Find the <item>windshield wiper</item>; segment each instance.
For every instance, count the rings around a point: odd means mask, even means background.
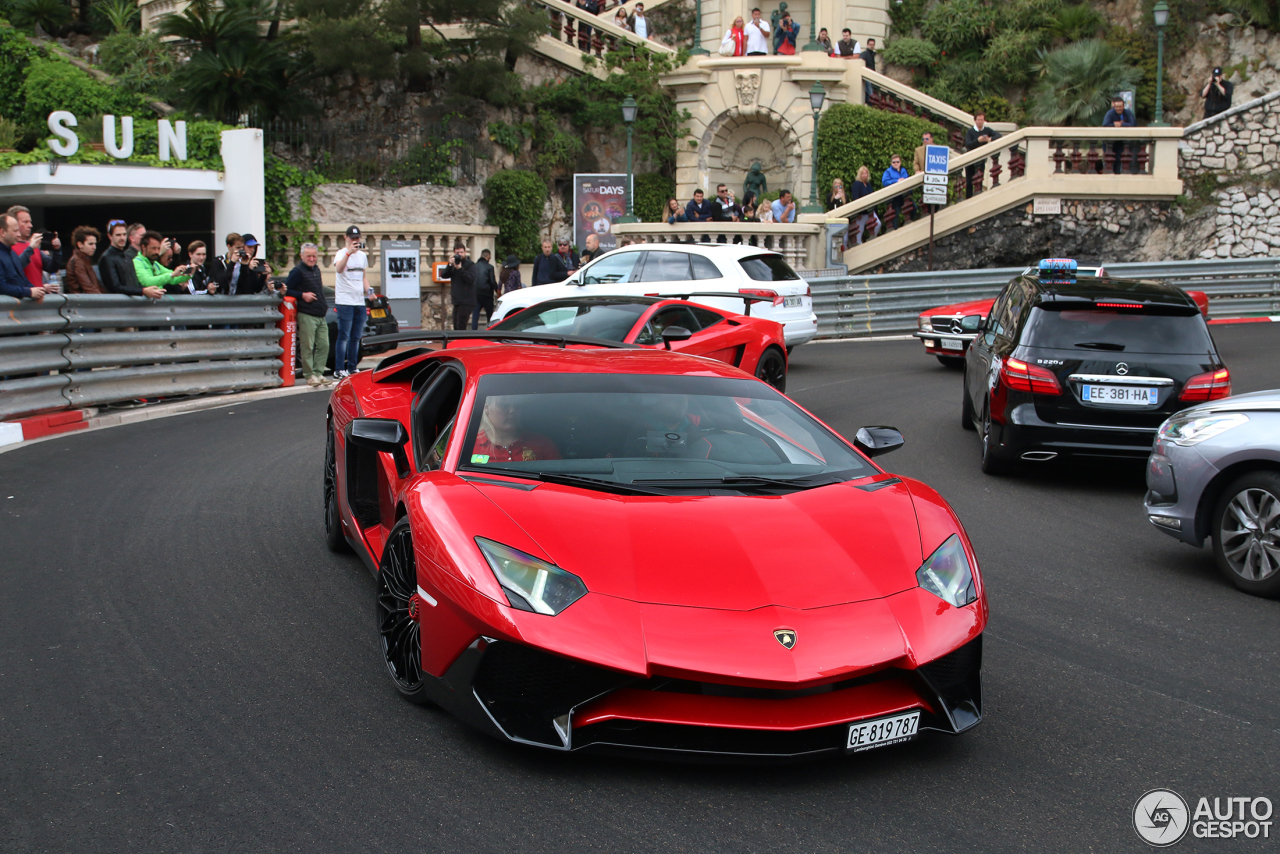
[[[633,482],[671,488],[764,487],[779,487],[798,490],[814,488],[840,482],[847,479],[834,474],[817,474],[790,478],[782,478],[748,475],[733,475],[712,479],[638,479]]]
[[[494,473],[589,489],[623,495],[659,495],[664,496],[669,493],[655,489],[649,489],[624,483],[576,475],[529,471],[487,466],[483,469],[466,469],[467,472],[481,472]]]
[[[1125,350],[1125,345],[1106,342],[1081,342],[1074,345],[1076,347],[1113,351],[1121,351]]]

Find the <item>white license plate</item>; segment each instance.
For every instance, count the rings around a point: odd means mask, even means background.
[[[941,346],[943,349],[954,350],[964,350],[964,342],[959,339],[947,339],[945,338],[941,340]]]
[[[851,752],[858,752],[911,740],[918,734],[920,714],[918,710],[909,713],[871,720],[852,723],[849,728],[846,749]]]
[[[798,307],[802,305],[802,296],[788,296],[784,298],[784,307]]]
[[[1093,403],[1139,406],[1152,405],[1158,403],[1158,389],[1151,387],[1087,384],[1082,386],[1081,394],[1082,400]]]

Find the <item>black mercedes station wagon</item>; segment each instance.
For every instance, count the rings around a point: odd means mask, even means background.
[[[1023,275],[1011,280],[1000,294],[966,354],[962,422],[965,429],[980,431],[982,471],[996,475],[1018,461],[1041,462],[1073,456],[1147,458],[1160,423],[1180,408],[1230,395],[1230,374],[1219,355],[1204,318],[1194,301],[1182,290],[1164,283],[1076,275],[1076,262],[1067,258],[1041,261],[1038,276]]]

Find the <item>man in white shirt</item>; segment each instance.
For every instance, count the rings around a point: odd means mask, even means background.
[[[764,22],[759,8],[753,8],[751,12],[751,19],[745,26],[747,37],[747,56],[753,56],[768,55],[770,29],[768,24]]]
[[[647,19],[644,15],[644,7],[643,3],[637,3],[634,8],[634,12],[628,20],[628,27],[637,35],[646,39],[650,37],[650,30]]]
[[[335,302],[338,319],[338,331],[335,349],[334,376],[338,379],[348,376],[357,370],[360,359],[360,343],[367,314],[365,298],[373,294],[365,278],[368,262],[359,228],[353,225],[346,230],[346,246],[335,254]]]

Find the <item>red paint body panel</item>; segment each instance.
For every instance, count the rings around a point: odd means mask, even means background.
[[[914,573],[923,560],[910,496],[902,483],[869,493],[844,483],[777,496],[681,496],[661,497],[608,495],[547,483],[530,492],[482,485],[478,488],[512,517],[554,563],[580,576],[591,590],[640,602],[738,610],[775,606],[813,608],[886,596],[917,585]]]
[[[617,719],[660,723],[747,729],[793,731],[844,723],[919,708],[933,709],[933,705],[904,680],[887,680],[882,682],[814,695],[783,700],[720,697],[623,689],[591,702],[574,714],[574,729],[605,721]]]

